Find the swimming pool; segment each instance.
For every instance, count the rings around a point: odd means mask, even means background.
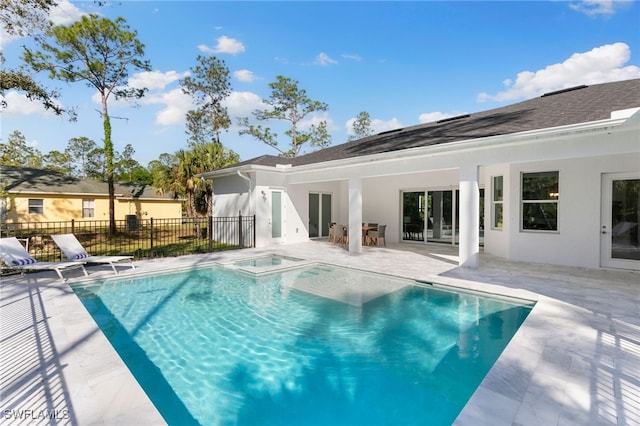
[[[532,304],[440,288],[403,279],[324,265],[311,265],[270,274],[253,275],[222,267],[208,267],[161,275],[111,279],[88,285],[74,285],[76,293],[169,424],[229,425],[360,424],[451,424],[530,311]]]

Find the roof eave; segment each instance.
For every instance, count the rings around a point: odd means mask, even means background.
[[[344,167],[363,163],[395,160],[418,156],[430,155],[445,152],[481,149],[496,146],[515,145],[552,137],[566,136],[587,131],[608,131],[626,124],[631,125],[635,122],[640,121],[640,110],[629,116],[593,121],[549,128],[545,128],[480,138],[468,139],[440,144],[403,149],[353,157],[319,162],[304,165],[281,167],[246,164],[242,166],[223,169],[201,174],[204,178],[214,178],[235,175],[239,172],[262,171],[281,173],[299,173],[321,169]]]
[[[263,171],[281,173],[286,173],[295,167],[288,165],[284,165],[268,166],[252,164],[246,164],[238,167],[230,167],[223,169],[216,170],[199,174],[196,176],[208,179],[210,179],[235,175],[239,172],[242,173],[254,171]]]
[[[434,145],[411,148],[343,159],[327,161],[292,167],[291,173],[299,173],[319,169],[325,169],[335,167],[344,167],[363,163],[403,159],[409,157],[423,156],[455,151],[483,149],[495,146],[516,145],[550,137],[566,136],[587,131],[610,131],[632,120],[636,115],[640,115],[640,111],[629,118],[608,119],[577,124],[512,133],[481,138],[469,139]]]
[[[66,192],[46,191],[42,191],[8,190],[7,193],[19,195],[24,194],[36,194],[62,196],[72,196],[95,197],[108,197],[108,194],[102,193],[84,193]],[[176,199],[165,197],[131,197],[133,196],[118,193],[113,196],[119,200],[138,200],[161,201],[184,201],[187,199],[181,198],[176,198]]]
[[[100,196],[107,196],[109,195],[101,192],[97,193],[85,192],[73,192],[53,191],[31,190],[8,190],[7,193],[20,194],[44,194],[49,195],[72,196],[93,196],[91,197]],[[123,197],[125,194],[114,194],[115,197]]]

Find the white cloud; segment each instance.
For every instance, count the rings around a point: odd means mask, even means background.
[[[128,81],[128,87],[137,88],[145,88],[149,89],[143,97],[139,99],[116,99],[114,95],[109,97],[109,105],[111,108],[124,107],[130,107],[133,105],[143,105],[166,104],[166,108],[159,113],[162,117],[156,119],[156,123],[168,125],[173,124],[179,124],[184,121],[184,117],[178,119],[176,113],[185,107],[182,113],[183,117],[192,106],[184,106],[192,102],[189,96],[183,94],[180,88],[168,90],[168,86],[177,81],[189,75],[189,72],[179,73],[175,71],[169,71],[164,73],[159,71],[147,71],[134,74]],[[91,97],[92,102],[99,105],[101,104],[101,97],[100,93],[96,91]],[[175,106],[170,104],[175,102]]]
[[[242,82],[253,82],[255,79],[253,72],[245,69],[241,70],[239,70],[234,72],[233,74],[236,79]]]
[[[34,114],[48,116],[54,116],[54,113],[45,109],[41,102],[37,100],[29,100],[25,94],[13,90],[9,90],[5,96],[0,95],[0,101],[5,101],[8,105],[1,110],[3,115],[8,116],[22,116]],[[59,106],[61,106],[60,102],[54,101]]]
[[[232,117],[246,117],[250,116],[251,112],[257,109],[265,109],[269,106],[263,103],[261,98],[257,94],[250,92],[233,91],[224,101],[224,105],[227,107],[229,115]]]
[[[56,6],[51,8],[49,11],[48,19],[52,21],[54,25],[68,25],[79,20],[82,15],[87,15],[67,0],[60,0]],[[21,38],[21,37],[9,34],[5,31],[4,24],[0,29],[0,48],[14,41]]]
[[[181,124],[185,122],[185,116],[187,112],[194,107],[192,99],[189,95],[184,94],[179,87],[168,92],[150,96],[143,98],[142,102],[145,104],[153,104],[164,105],[164,108],[156,114],[155,123],[164,126]]]
[[[222,36],[217,39],[218,43],[216,48],[218,53],[226,53],[235,54],[240,53],[245,51],[245,47],[242,43],[235,39],[226,37],[227,36]]]
[[[84,15],[86,15],[86,13],[82,11],[75,6],[68,0],[62,0],[57,2],[57,6],[50,10],[49,19],[52,21],[54,25],[69,25],[79,20]]]
[[[134,100],[115,100],[115,97],[110,97],[109,105],[112,110],[118,107],[125,107],[130,108],[133,103],[146,106],[153,105],[158,105],[162,108],[156,113],[154,123],[163,126],[179,125],[185,123],[186,112],[194,108],[193,99],[188,95],[183,93],[181,88],[175,88],[167,91],[152,91],[147,93],[144,97]],[[100,95],[96,92],[92,97],[93,102],[100,104]]]
[[[129,102],[125,100],[115,100],[115,97],[110,97],[109,100],[109,105],[112,106],[115,104],[124,106],[129,105]],[[92,102],[98,105],[101,105],[101,94],[97,91],[95,91],[93,95],[91,97]]]
[[[327,123],[327,131],[333,131],[339,128],[334,124],[333,120],[329,117],[327,112],[322,113],[313,113],[302,120],[298,123],[298,127],[302,130],[305,131],[311,128],[312,125],[318,127],[323,120]]]
[[[608,15],[612,15],[621,7],[625,7],[633,2],[632,0],[585,0],[569,4],[570,8],[578,12],[583,13],[589,16]]]
[[[19,39],[20,37],[8,34],[5,29],[3,25],[0,29],[0,49],[1,49],[8,44],[15,40]]]
[[[374,131],[374,133],[378,133],[391,130],[398,129],[404,127],[397,118],[393,118],[389,120],[372,119],[371,123],[371,127]]]
[[[337,61],[328,56],[326,53],[322,52],[317,55],[317,56],[314,63],[315,65],[326,66],[337,64]]]
[[[439,112],[429,112],[427,113],[423,113],[419,115],[419,122],[422,123],[429,123],[455,116],[460,115],[460,114],[447,113]]]
[[[352,60],[357,62],[361,62],[363,59],[360,55],[356,54],[342,54],[341,56],[342,58]]]
[[[507,101],[516,99],[536,97],[548,92],[584,84],[595,84],[636,78],[640,78],[640,67],[632,65],[623,66],[630,58],[630,49],[627,44],[619,42],[614,44],[604,45],[583,53],[576,53],[562,63],[553,64],[535,72],[529,71],[520,72],[516,77],[515,82],[509,79],[504,81],[506,90],[495,95],[481,93],[476,97],[479,102],[490,100],[495,101]]]
[[[203,44],[201,44],[197,46],[198,50],[205,53],[215,53],[213,48],[211,48]]]
[[[148,72],[146,71],[134,74],[128,81],[128,85],[131,87],[142,88],[147,88],[150,90],[163,90],[170,84],[181,79],[182,79],[190,74],[187,70],[187,72],[179,73],[175,71],[169,71],[164,73],[159,71],[152,71]]]
[[[39,149],[39,148],[37,147],[41,145],[39,141],[40,140],[34,139],[30,141],[26,141],[27,146],[30,146]]]
[[[184,123],[186,114],[190,110],[195,108],[192,98],[188,95],[183,93],[181,88],[177,88],[167,91],[152,91],[136,102],[142,105],[159,105],[163,108],[156,113],[155,124],[163,126],[179,125]],[[259,96],[251,92],[241,92],[233,91],[223,102],[227,109],[233,123],[237,117],[248,117],[255,109],[265,109],[269,106],[264,104]],[[113,108],[120,106],[125,107],[130,107],[131,103],[123,100],[117,101],[111,98],[110,105]],[[96,92],[92,98],[93,102],[100,103],[100,97]]]
[[[216,47],[212,48],[205,45],[199,45],[198,48],[201,51],[205,53],[220,53],[237,54],[245,51],[244,45],[239,41],[235,39],[226,36],[222,36],[217,39],[217,43]]]
[[[373,119],[371,120],[370,127],[374,134],[376,134],[387,131],[402,128],[403,126],[397,118],[393,118],[389,120]],[[345,126],[347,130],[347,134],[350,134],[351,130],[356,119],[357,118],[353,117],[346,121]]]

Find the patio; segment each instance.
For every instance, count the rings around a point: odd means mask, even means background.
[[[458,268],[457,249],[450,246],[414,244],[389,244],[385,247],[364,247],[361,255],[346,255],[345,248],[324,239],[263,249],[252,249],[136,262],[136,269],[121,271],[123,277],[214,262],[224,262],[263,254],[272,253],[445,284],[475,290],[535,300],[539,302],[455,422],[459,425],[514,425],[560,424],[565,425],[640,424],[640,319],[640,272],[575,268],[505,261],[483,253],[477,269]],[[54,424],[46,416],[53,417],[58,424],[163,424],[163,420],[66,283],[60,283],[52,271],[20,277],[3,277],[0,289],[0,329],[2,366],[0,407],[5,421],[19,423],[18,418]],[[108,267],[90,267],[90,278],[112,276]],[[73,272],[71,280],[83,280],[82,274]]]

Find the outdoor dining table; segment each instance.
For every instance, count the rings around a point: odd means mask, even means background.
[[[371,230],[375,230],[379,228],[373,226],[363,225],[362,228],[362,243],[363,245],[367,245],[368,232]],[[342,225],[340,226],[336,226],[337,228],[342,230],[342,235],[344,235],[346,230],[348,230],[348,226],[346,225]],[[346,242],[342,236],[336,240],[342,243]]]
[[[370,226],[366,225],[367,226],[362,226],[362,243],[363,245],[367,245],[368,231],[377,229],[378,228],[374,226]]]

